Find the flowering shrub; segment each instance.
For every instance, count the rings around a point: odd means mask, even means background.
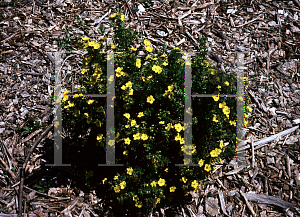
[[[80,82],[81,86],[79,93],[71,97],[66,96],[71,92],[66,91],[62,101],[63,116],[63,127],[68,130],[70,136],[82,139],[83,146],[78,156],[79,162],[75,165],[78,171],[85,175],[85,181],[89,189],[95,189],[113,201],[112,205],[116,207],[115,211],[125,212],[125,207],[129,210],[139,210],[146,213],[156,208],[166,206],[182,198],[184,194],[191,190],[198,192],[200,183],[214,170],[213,163],[222,163],[221,158],[228,158],[232,159],[235,155],[236,125],[236,98],[221,98],[217,94],[236,94],[236,78],[233,74],[225,75],[220,72],[206,60],[205,38],[200,39],[200,45],[197,56],[192,57],[192,77],[193,81],[192,94],[216,94],[216,96],[203,98],[192,98],[193,118],[192,163],[200,166],[190,166],[179,167],[174,164],[183,164],[184,154],[184,128],[183,121],[185,96],[184,91],[184,67],[185,61],[179,49],[174,49],[168,54],[158,51],[156,55],[150,41],[146,39],[138,47],[132,47],[132,43],[138,36],[133,30],[125,28],[123,13],[115,13],[110,16],[114,30],[114,40],[112,44],[108,45],[104,43],[106,36],[94,41],[85,36],[79,47],[88,50],[88,56],[83,60]],[[107,58],[105,52],[110,49],[115,51],[124,49],[123,53],[115,54],[115,105],[114,109],[116,138],[115,142],[116,154],[116,164],[124,164],[124,166],[102,167],[97,164],[105,164],[106,154],[106,105],[106,98],[96,98],[84,97],[84,94],[105,94],[107,78]],[[138,51],[143,51],[147,56],[139,56]],[[250,101],[247,97],[246,104]]]

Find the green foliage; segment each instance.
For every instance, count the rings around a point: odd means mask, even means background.
[[[69,29],[64,30],[66,31],[66,38],[60,38],[60,36],[57,38],[51,38],[50,41],[57,41],[58,43],[58,48],[62,48],[65,49],[70,52],[71,51],[72,51],[74,46],[78,44],[78,42],[80,39],[82,35],[76,36],[76,38],[75,39],[72,35],[71,37],[70,34],[68,30]]]
[[[191,58],[193,87],[192,94],[215,94],[215,97],[192,98],[193,133],[192,146],[184,148],[184,132],[183,127],[185,95],[184,85],[185,61],[179,49],[173,49],[169,54],[159,51],[155,55],[152,50],[150,41],[146,40],[137,47],[131,47],[133,42],[139,36],[131,29],[125,29],[123,14],[118,12],[110,16],[115,35],[113,44],[104,46],[105,37],[101,37],[98,41],[91,41],[86,36],[78,47],[87,50],[89,55],[84,60],[82,64],[82,75],[80,79],[81,87],[78,94],[70,98],[64,95],[62,103],[63,115],[63,126],[67,129],[70,136],[74,138],[79,138],[83,145],[78,156],[79,160],[75,169],[85,176],[86,186],[90,189],[96,189],[114,200],[115,210],[124,211],[125,207],[132,210],[138,209],[145,213],[157,208],[167,206],[182,198],[190,190],[198,191],[199,181],[205,181],[215,168],[211,167],[225,157],[232,159],[235,155],[236,126],[235,128],[236,104],[236,98],[219,98],[217,94],[236,94],[236,78],[233,74],[229,75],[224,74],[214,67],[206,59],[207,48],[205,47],[206,39],[201,37],[197,55]],[[97,163],[105,165],[106,153],[106,98],[95,98],[81,97],[85,94],[105,94],[107,82],[107,58],[102,50],[117,49],[125,52],[115,54],[114,65],[115,71],[115,105],[114,109],[115,119],[115,163],[126,165],[122,167],[98,167]],[[200,166],[174,166],[184,162],[184,151],[193,154],[193,163]],[[148,56],[138,56],[138,51],[144,51]]]
[[[39,129],[40,129],[40,121],[34,121],[38,118],[31,118],[27,115],[29,114],[26,114],[25,119],[26,122],[27,120],[27,123],[25,127],[22,128],[25,130],[25,134],[28,134],[33,132]]]

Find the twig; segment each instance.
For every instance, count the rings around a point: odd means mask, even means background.
[[[35,136],[43,130],[41,129],[38,130],[32,133],[23,140],[20,142],[24,143],[31,139],[31,138]]]
[[[253,137],[251,137],[251,142],[252,156],[252,168],[256,167],[255,166],[255,159],[254,148],[253,141]]]
[[[257,146],[259,147],[255,147],[255,150],[264,146],[264,144],[268,143],[274,140],[279,136],[283,136],[293,132],[297,129],[299,128],[299,126],[295,126],[295,127],[289,129],[274,135],[270,137],[268,137],[259,141],[254,143],[254,146]],[[247,145],[238,149],[237,148],[237,152],[250,148],[250,145]],[[262,145],[260,146],[257,145]]]
[[[238,28],[249,24],[257,20],[263,20],[263,18],[261,18],[260,16],[250,21],[245,23],[238,26],[235,27]]]
[[[300,8],[300,2],[297,0],[293,0],[294,4]]]
[[[7,38],[0,42],[3,43],[4,43],[14,37],[18,34],[19,34],[20,29],[18,30],[16,30],[18,31]]]
[[[19,195],[19,199],[18,216],[21,217],[22,217],[22,207],[23,191],[25,175],[25,169],[30,157],[32,153],[35,148],[39,143],[48,133],[54,126],[54,121],[42,134],[34,143],[30,149],[23,165],[21,169],[20,170],[20,180]]]
[[[17,178],[10,168],[9,167],[4,160],[0,159],[0,161],[5,168],[5,169],[11,176],[16,182]]]
[[[242,191],[241,190],[239,191],[242,196],[243,197],[245,201],[247,206],[251,212],[254,217],[256,217],[256,214],[253,209],[249,202]]]

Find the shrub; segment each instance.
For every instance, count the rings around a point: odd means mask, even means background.
[[[193,144],[191,148],[193,156],[193,164],[199,164],[199,167],[191,166],[179,167],[174,164],[182,164],[184,157],[184,132],[183,127],[185,95],[184,90],[184,67],[185,61],[179,49],[173,49],[169,54],[159,51],[155,55],[150,42],[146,39],[137,47],[132,47],[132,43],[139,37],[131,28],[125,29],[124,18],[122,13],[117,12],[110,16],[115,34],[113,44],[105,45],[105,36],[95,42],[86,37],[78,45],[80,49],[88,50],[88,56],[83,60],[80,82],[81,86],[79,93],[71,97],[66,96],[71,92],[66,91],[62,101],[63,117],[63,127],[68,130],[70,136],[74,138],[81,138],[83,145],[78,156],[79,162],[75,165],[78,172],[85,175],[85,181],[88,189],[97,189],[99,193],[112,200],[111,206],[115,206],[115,211],[125,214],[125,207],[132,213],[136,210],[146,213],[156,208],[167,206],[182,199],[185,194],[191,190],[198,192],[200,183],[206,180],[213,170],[214,163],[222,162],[221,158],[227,158],[232,159],[235,155],[236,125],[235,127],[236,103],[236,98],[219,98],[217,94],[236,94],[236,78],[233,74],[225,75],[210,64],[205,57],[207,50],[205,46],[206,38],[201,38],[197,55],[192,58],[192,75],[193,83],[192,94],[216,94],[216,96],[207,98],[192,98],[193,118],[192,117]],[[115,56],[115,132],[116,164],[124,164],[124,167],[99,167],[98,164],[105,164],[106,154],[106,110],[105,106],[106,98],[94,98],[84,97],[84,94],[105,94],[107,78],[107,61],[104,50],[125,50]],[[139,51],[145,52],[147,56],[138,56]]]

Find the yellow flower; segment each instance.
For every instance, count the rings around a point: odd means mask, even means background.
[[[151,184],[152,187],[155,187],[157,183],[154,181],[152,181]]]
[[[123,14],[122,16],[121,14],[121,21],[125,21],[126,19]]]
[[[180,140],[180,144],[184,144],[184,138],[181,138]]]
[[[138,48],[131,47],[130,49],[134,51],[138,50],[136,49]]]
[[[122,72],[117,72],[116,75],[118,77],[124,76],[125,74],[125,73],[121,71]]]
[[[94,43],[94,49],[99,49],[100,48],[100,44],[98,43]]]
[[[160,56],[162,57],[166,57],[168,55],[164,54],[162,55]]]
[[[179,133],[178,132],[176,138],[175,136],[175,141],[180,141],[181,139],[181,137]]]
[[[159,187],[160,186],[164,186],[165,184],[165,180],[160,178],[158,182]]]
[[[100,140],[101,142],[103,135],[104,134],[98,134],[97,136],[97,140]]]
[[[185,184],[187,182],[187,178],[186,177],[182,177],[182,180]]]
[[[223,108],[226,104],[226,102],[221,102],[223,103],[219,103],[219,108]]]
[[[147,96],[147,102],[151,104],[153,104],[153,103],[155,100],[151,94],[148,98]]]
[[[160,203],[160,198],[156,198],[155,196],[155,202],[156,204]]]
[[[123,69],[123,67],[119,67],[114,71],[117,72],[121,72]]]
[[[148,60],[146,59],[150,58],[150,55],[148,54],[145,59]]]
[[[113,42],[111,45],[112,50],[113,49],[117,48],[116,47],[116,46]]]
[[[168,64],[168,62],[166,61],[162,63],[164,64],[162,65],[167,66]]]
[[[164,128],[168,131],[170,130],[172,126],[170,122],[169,124],[168,122],[167,127]]]
[[[167,168],[163,171],[168,172],[168,168]]]
[[[217,117],[214,113],[213,121],[216,122],[218,122]]]
[[[175,192],[176,187],[175,186],[171,186],[173,187],[170,187],[170,192]]]
[[[124,189],[126,185],[126,182],[124,181],[123,180],[120,184],[121,189]]]
[[[136,133],[138,134],[133,135],[134,139],[135,140],[139,140],[140,138],[140,133]]]
[[[223,164],[221,157],[220,159],[220,163]]]
[[[126,86],[127,87],[132,87],[132,83],[133,82],[129,81],[125,84]]]
[[[210,152],[211,157],[217,157],[218,155],[216,151],[214,150]]]
[[[215,151],[218,156],[222,151],[220,149],[216,148]]]
[[[85,72],[86,72],[90,69],[84,69],[80,72],[83,74],[85,74]]]
[[[221,86],[219,85],[216,87],[219,89],[221,89]]]
[[[180,132],[183,128],[180,123],[178,123],[174,125],[175,128],[177,132]]]
[[[65,102],[68,98],[68,96],[64,96],[62,101]]]
[[[208,67],[210,64],[210,62],[205,60],[202,62],[206,63],[206,67]]]
[[[130,118],[130,114],[129,113],[126,113],[122,115],[125,116],[128,120]]]
[[[68,103],[70,104],[67,106],[71,107],[74,107],[75,106],[74,103],[73,103],[69,101]]]
[[[224,147],[223,142],[221,139],[219,147],[222,149]]]
[[[168,86],[168,91],[171,92],[174,88],[174,86],[172,85],[170,86]]]
[[[113,18],[117,16],[117,13],[113,13],[115,14],[110,15],[110,18]]]
[[[107,179],[108,178],[105,178],[102,180],[103,184],[104,184]]]
[[[198,163],[200,168],[201,167],[202,167],[205,161],[202,159],[200,159]]]
[[[194,180],[191,184],[192,187],[194,188],[198,188],[199,186],[198,182],[196,181],[198,180]]]
[[[131,138],[126,138],[125,140],[125,144],[129,145],[131,140],[129,139]]]
[[[124,150],[126,151],[123,151],[123,155],[128,155],[128,150]]]
[[[132,167],[128,168],[127,169],[127,173],[128,175],[132,175],[133,169]]]
[[[234,121],[229,121],[230,125],[232,125],[236,126],[236,122]]]
[[[124,85],[122,85],[121,89],[124,90],[126,89],[126,86]]]
[[[132,120],[131,123],[131,127],[135,126],[136,125],[136,121],[134,120]]]
[[[119,193],[120,191],[120,186],[115,186],[114,189],[115,193]]]
[[[253,110],[248,106],[247,105],[247,110],[250,112]]]
[[[84,37],[81,39],[85,41],[89,40],[89,37]]]
[[[162,72],[162,68],[160,66],[154,65],[153,64],[152,70],[156,73],[160,74]]]
[[[90,41],[92,42],[88,42],[88,46],[93,47],[94,47],[95,43],[94,41]]]
[[[147,46],[146,49],[146,51],[151,52],[153,51],[153,47]]]
[[[149,40],[145,39],[144,42],[145,45],[147,46],[151,44],[151,42]]]
[[[229,82],[227,81],[223,83],[227,86],[229,86]]]
[[[148,138],[149,137],[145,134],[142,134],[141,139],[143,140],[147,140]]]
[[[118,178],[117,174],[115,177],[114,175],[114,180],[117,180]]]
[[[133,197],[133,201],[137,201],[139,199],[137,195],[134,195]]]
[[[139,202],[136,202],[135,206],[139,208],[143,207],[142,206],[142,202],[141,201],[137,201]]]
[[[96,119],[97,120],[93,123],[95,123],[97,127],[101,127],[101,123],[100,120]]]
[[[92,104],[94,101],[95,100],[88,100],[88,104]]]
[[[139,113],[137,117],[139,118],[143,116],[144,116],[143,112],[139,112]]]
[[[164,121],[160,121],[159,124],[164,124],[165,122]]]
[[[131,87],[129,90],[129,95],[133,95],[133,89]]]
[[[211,72],[211,75],[214,75],[215,73],[215,69],[210,69],[212,68],[208,69],[208,72]]]
[[[218,96],[212,96],[214,100],[214,101],[218,101],[219,99],[219,93]]]
[[[84,113],[84,114],[86,117],[87,119],[89,115],[87,114],[89,113]]]
[[[136,59],[136,67],[140,68],[141,66],[141,59]]]
[[[227,116],[230,112],[230,108],[226,106],[224,106],[222,110],[225,115],[227,114]]]
[[[129,128],[129,125],[125,125],[125,128]]]
[[[244,118],[248,118],[249,116],[246,114],[244,114]]]
[[[204,170],[208,172],[211,170],[211,166],[209,164],[205,164],[205,166]]]

